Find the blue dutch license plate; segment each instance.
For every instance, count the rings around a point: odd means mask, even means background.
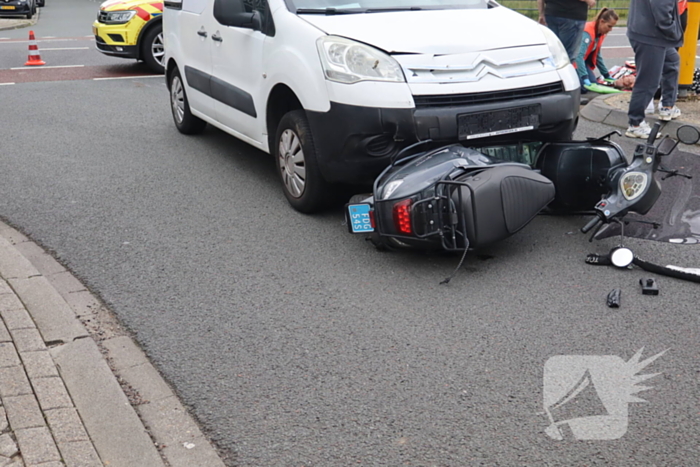
[[[373,232],[374,230],[371,224],[370,215],[370,204],[351,204],[347,206],[348,212],[348,220],[351,232],[352,233],[362,233]]]

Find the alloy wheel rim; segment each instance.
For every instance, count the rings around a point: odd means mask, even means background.
[[[178,123],[182,123],[184,116],[184,93],[180,79],[176,76],[173,80],[171,88],[171,102],[173,110],[174,115]]]
[[[152,44],[151,47],[152,56],[159,65],[163,66],[164,55],[163,36],[162,32],[157,35]]]
[[[279,159],[278,161],[284,185],[288,193],[295,198],[299,198],[303,195],[306,184],[306,170],[304,154],[300,139],[296,133],[287,128],[282,134],[279,143]]]

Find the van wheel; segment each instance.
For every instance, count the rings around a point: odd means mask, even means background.
[[[141,53],[141,56],[148,67],[155,73],[162,74],[164,71],[164,51],[162,27],[162,23],[158,23],[148,30],[143,38]]]
[[[285,114],[281,120],[276,133],[274,153],[278,171],[282,182],[284,194],[294,209],[304,213],[311,213],[316,212],[326,207],[331,197],[330,185],[323,177],[318,167],[316,151],[308,121],[303,110],[296,110]]]
[[[208,123],[192,115],[190,109],[182,78],[177,68],[175,68],[170,75],[170,100],[173,117],[176,126],[179,131],[184,134],[197,134],[202,132]]]

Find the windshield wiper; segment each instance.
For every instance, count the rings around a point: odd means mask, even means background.
[[[349,14],[354,14],[363,13],[367,10],[357,9],[338,9],[328,7],[330,8],[320,9],[300,8],[296,10],[296,14],[321,14],[326,15]]]
[[[411,11],[418,11],[423,10],[423,7],[413,6],[411,7],[397,7],[377,8],[373,8],[365,10],[365,13],[388,12]]]

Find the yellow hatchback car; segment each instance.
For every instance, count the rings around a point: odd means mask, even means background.
[[[97,19],[93,24],[93,32],[95,36],[96,46],[99,51],[107,55],[144,61],[151,70],[157,73],[163,73],[163,64],[164,54],[162,26],[163,1],[135,0],[109,0],[101,4]]]

